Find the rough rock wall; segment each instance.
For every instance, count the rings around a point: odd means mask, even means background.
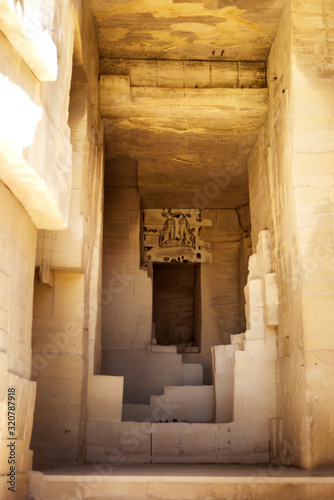
[[[2,409],[2,436],[7,437],[8,408],[14,408],[13,400],[9,400],[7,390],[14,389],[17,396],[15,411],[17,436],[14,465],[8,462],[8,448],[1,445],[1,498],[26,498],[27,472],[31,469],[32,453],[29,448],[35,401],[36,383],[31,381],[33,371],[31,330],[33,285],[35,270],[36,242],[36,228],[61,229],[66,227],[69,213],[72,176],[70,130],[68,122],[69,93],[71,77],[74,25],[74,2],[27,1],[23,3],[2,0],[0,12],[0,105],[1,109],[0,130],[0,161],[2,230],[2,285],[3,329],[1,354],[3,358],[1,365]],[[41,303],[40,328],[44,330],[45,338],[39,337],[36,343],[45,347],[45,356],[50,354],[48,334],[53,326],[45,321],[50,307],[47,294]],[[10,465],[15,466],[14,492],[7,489],[11,484],[6,483]],[[46,264],[41,279],[51,282],[54,277]],[[48,436],[52,435],[51,420],[52,408],[47,417],[49,423]],[[54,403],[54,398],[47,393],[45,405]],[[57,360],[50,356],[49,365],[57,365]],[[58,316],[57,307],[53,314]],[[60,334],[58,342],[63,342]],[[55,24],[60,29],[54,30]]]
[[[304,364],[306,376],[306,398],[307,410],[303,427],[305,455],[303,466],[312,467],[334,463],[334,433],[333,418],[334,384],[333,357],[334,299],[333,190],[334,186],[333,165],[334,100],[333,92],[334,18],[334,4],[328,0],[302,3],[292,0],[292,93],[294,120],[292,173],[296,207],[300,259],[293,275],[294,281],[297,276],[300,280],[301,298],[301,308],[303,320]]]
[[[0,128],[0,173],[3,181],[26,208],[36,227],[60,229],[66,227],[69,208],[69,195],[71,187],[71,156],[70,133],[67,122],[70,79],[73,38],[73,30],[68,23],[73,13],[73,2],[26,2],[23,17],[14,12],[10,0],[4,0],[1,4],[0,26],[1,30],[0,47],[0,106],[3,113]],[[47,31],[40,24],[40,19],[49,13],[51,18],[59,23],[59,30],[53,30],[53,22]],[[50,64],[55,67],[55,75],[44,74]]]
[[[258,141],[249,160],[250,199],[253,247],[256,243],[256,236],[260,229],[269,229],[272,237],[273,253],[273,268],[276,272],[279,290],[278,365],[278,412],[283,424],[280,448],[280,460],[285,463],[308,467],[333,463],[332,412],[333,390],[332,355],[333,305],[333,207],[331,196],[333,182],[332,157],[333,109],[331,58],[332,51],[330,23],[333,17],[333,8],[328,2],[306,5],[293,0],[287,6],[267,62],[270,108],[268,120],[259,135]]]
[[[1,433],[0,444],[0,495],[2,499],[25,498],[25,494],[28,477],[27,473],[32,468],[32,453],[29,449],[35,400],[36,384],[30,380],[31,370],[31,336],[34,266],[34,259],[36,244],[36,230],[28,215],[20,203],[4,185],[0,182],[0,295],[1,299],[0,314],[1,321],[0,328],[0,429]],[[11,477],[5,476],[14,470],[14,475]],[[12,486],[13,490],[8,491]]]
[[[103,134],[97,104],[98,64],[98,54],[93,23],[86,4],[75,3],[70,10],[68,4],[64,14],[64,34],[74,32],[74,46],[68,47],[70,58],[73,53],[73,69],[69,98],[68,123],[71,134],[72,156],[72,185],[67,229],[62,231],[39,231],[36,264],[40,270],[42,278],[37,281],[35,287],[33,338],[33,375],[37,382],[37,394],[32,446],[34,450],[34,468],[42,468],[80,461],[82,455],[87,415],[89,384],[100,385],[93,378],[100,369],[100,333],[101,259],[103,184]],[[51,412],[56,416],[52,422],[48,416]],[[66,68],[72,67],[71,61]],[[69,8],[69,16],[65,14]]]
[[[103,252],[103,288],[105,292],[102,305],[102,340],[103,350],[105,354],[111,349],[120,349],[143,348],[151,345],[152,319],[152,282],[146,270],[140,270],[140,204],[138,191],[136,187],[118,187],[106,186],[105,191]]]

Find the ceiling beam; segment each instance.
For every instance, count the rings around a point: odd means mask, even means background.
[[[266,63],[260,61],[256,62],[238,61],[233,62],[223,61],[190,61],[168,60],[126,59],[114,59],[102,58],[100,61],[100,75],[119,75],[130,76],[131,87],[154,87],[177,88],[263,88],[267,86],[266,81]]]
[[[264,123],[268,110],[268,89],[226,89],[222,88],[208,89],[188,89],[152,87],[131,87],[129,76],[102,75],[100,79],[99,102],[101,117],[121,127],[128,128],[141,128],[160,131],[165,130],[172,130],[180,132],[225,132],[242,133],[257,129]]]

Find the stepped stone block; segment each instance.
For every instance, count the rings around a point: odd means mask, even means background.
[[[271,238],[269,230],[264,230],[259,233],[258,237],[258,241],[256,250],[257,258],[257,264],[258,268],[257,272],[259,277],[260,277],[271,272],[271,260],[272,256],[271,243]]]
[[[260,308],[264,306],[263,297],[263,293],[262,280],[260,279],[253,279],[255,280],[250,280],[248,284],[249,292],[250,309],[256,308]]]
[[[129,422],[129,421],[140,422],[147,422],[152,421],[150,405],[137,404],[124,404],[122,414],[122,421]]]
[[[152,463],[215,463],[216,459],[216,441],[215,430],[211,424],[204,424],[194,423],[190,424],[184,423],[168,424],[152,424]]]
[[[248,282],[245,288],[246,306],[246,321],[247,329],[251,331],[254,338],[264,338],[265,334],[264,306],[263,299],[263,287],[261,279],[255,279]]]
[[[93,421],[97,421],[104,420],[114,422],[120,422],[122,418],[123,383],[123,377],[119,377],[99,375],[96,375],[89,378],[88,385],[88,397],[87,402],[88,420]]]
[[[249,257],[248,266],[248,270],[249,272],[248,277],[248,281],[250,281],[254,279],[258,279],[257,264],[257,254],[254,254]]]
[[[152,344],[151,351],[157,353],[169,353],[176,354],[177,352],[177,346],[171,345],[171,346],[153,345]]]
[[[234,382],[234,355],[237,350],[239,350],[239,344],[231,344],[229,345],[215,346],[212,348],[213,366],[214,391],[215,405],[215,422],[231,422],[233,419],[233,404]]]
[[[264,275],[263,280],[263,285],[265,301],[266,321],[266,326],[278,326],[279,322],[278,317],[278,305],[279,301],[278,292],[278,288],[275,273],[272,273]]]
[[[254,430],[258,426],[263,427],[262,442],[267,442],[269,438],[268,431],[268,419],[276,417],[276,398],[275,393],[272,389],[276,384],[276,361],[268,359],[260,359],[252,354],[260,351],[241,351],[236,353],[235,371],[234,400],[234,416],[235,422],[241,423],[246,421],[254,426]]]
[[[239,350],[243,350],[244,348],[245,333],[243,331],[243,333],[231,335],[231,344],[234,345],[239,345]]]
[[[160,421],[165,422],[166,420],[170,422],[174,419],[180,422],[211,422],[213,419],[214,404],[213,391],[213,386],[205,386],[200,386],[165,387],[164,395],[151,397],[151,415],[154,421]]]
[[[182,355],[173,352],[152,352],[150,347],[143,349],[121,349],[105,351],[102,364],[104,373],[116,376],[124,376],[124,395],[123,402],[131,404],[149,404],[151,395],[157,395],[162,394],[165,386],[170,385],[181,386],[183,382]]]
[[[122,422],[118,423],[104,422],[88,422],[86,436],[86,453],[85,458],[87,462],[132,463],[149,463],[150,459],[150,442],[151,424],[147,422]]]
[[[201,364],[197,363],[183,363],[183,385],[188,385],[199,386],[203,384],[203,367]]]
[[[247,331],[246,333],[246,339],[244,343],[244,347],[245,351],[253,350],[264,351],[265,349],[265,343],[263,339],[254,339],[248,340],[247,335]]]
[[[262,278],[262,276],[266,274],[271,273],[271,258],[272,254],[271,249],[271,244],[270,233],[267,229],[259,232],[258,241],[256,249],[256,253],[249,257],[249,281]]]

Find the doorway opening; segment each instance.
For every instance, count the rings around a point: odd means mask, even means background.
[[[188,352],[200,352],[200,337],[201,325],[200,302],[200,264],[159,264],[153,264],[153,332],[157,344],[163,346],[177,346],[177,352],[181,353]]]

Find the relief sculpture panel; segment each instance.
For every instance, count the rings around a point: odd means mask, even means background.
[[[143,209],[143,255],[145,263],[152,262],[181,263],[208,263],[212,262],[212,256],[210,250],[210,244],[201,240],[200,233],[201,226],[212,226],[212,221],[206,219],[201,221],[201,211],[197,209]]]

